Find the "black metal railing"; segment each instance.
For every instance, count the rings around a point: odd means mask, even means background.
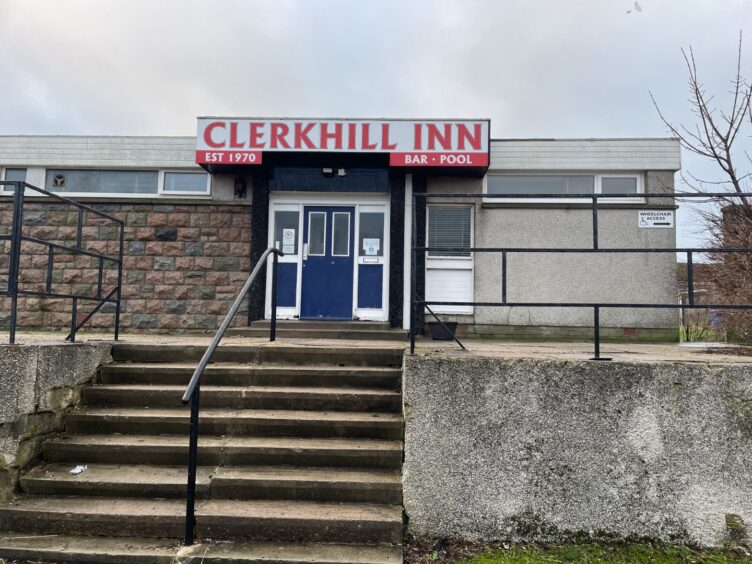
[[[200,381],[203,373],[240,308],[243,300],[248,293],[254,281],[265,265],[270,254],[273,256],[271,279],[270,341],[276,341],[277,284],[278,256],[284,256],[283,252],[270,246],[262,254],[235,300],[194,372],[182,397],[182,404],[191,403],[189,435],[189,449],[185,531],[184,544],[188,546],[193,544],[195,533],[195,504],[199,414]]]
[[[10,181],[0,181],[0,187],[9,187],[13,188],[12,215],[9,234],[0,234],[0,241],[10,241],[8,279],[6,289],[0,289],[0,295],[10,296],[9,340],[10,344],[15,344],[18,321],[18,297],[30,297],[59,298],[72,300],[70,331],[65,340],[75,341],[76,333],[106,304],[114,304],[115,309],[114,330],[115,341],[119,338],[122,289],[124,242],[124,221],[80,203],[24,182]],[[34,203],[44,207],[54,203],[61,203],[77,209],[75,240],[76,245],[72,246],[24,234],[24,206],[28,189],[44,198],[34,198]],[[74,292],[57,292],[53,287],[53,273],[56,255],[74,255],[87,256],[98,261],[98,275],[95,295],[85,295]],[[119,250],[116,257],[83,249],[84,213],[92,214],[112,222],[119,227]],[[20,281],[22,272],[21,261],[24,243],[47,246],[46,274],[43,291],[22,287]],[[117,284],[105,294],[105,263],[117,265]],[[96,302],[94,307],[80,322],[78,318],[78,301]],[[11,202],[2,198],[0,205]]]
[[[593,310],[593,331],[594,353],[592,360],[611,360],[601,356],[600,314],[602,309],[687,309],[752,310],[752,304],[727,304],[699,303],[695,302],[694,279],[694,257],[699,254],[752,253],[752,248],[637,248],[613,247],[603,248],[599,246],[599,200],[617,199],[619,204],[629,204],[629,209],[665,209],[665,205],[651,204],[648,199],[670,199],[674,204],[680,199],[696,199],[731,202],[736,199],[752,197],[752,193],[692,193],[678,192],[660,193],[578,194],[510,194],[454,193],[421,193],[413,193],[412,208],[411,296],[410,319],[410,353],[414,354],[418,325],[419,307],[423,307],[447,329],[429,306],[556,308],[588,308]],[[683,253],[687,259],[687,303],[657,303],[588,301],[582,302],[527,302],[509,301],[507,293],[508,265],[508,255],[530,253],[572,253],[595,254],[618,253]],[[417,215],[417,203],[420,199],[425,203],[427,199],[446,200],[456,199],[473,200],[568,200],[573,203],[585,203],[585,208],[592,209],[591,222],[592,247],[578,248],[478,247],[461,248],[431,247],[418,244]],[[485,253],[500,254],[501,277],[500,301],[434,301],[421,298],[417,290],[417,254],[432,252]],[[640,199],[640,206],[627,203]],[[464,345],[454,336],[455,341],[464,349]],[[609,207],[605,209],[622,209]]]

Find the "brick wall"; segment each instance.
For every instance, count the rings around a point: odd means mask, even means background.
[[[95,208],[126,221],[121,327],[125,330],[164,332],[213,330],[218,326],[250,271],[250,210],[248,206],[195,204],[166,205],[131,203],[127,204],[93,204]],[[24,234],[69,245],[75,245],[77,215],[75,209],[59,204],[42,204],[30,202],[25,205]],[[54,292],[95,295],[98,276],[98,258],[58,254],[55,259],[52,277]],[[19,300],[19,328],[64,329],[70,326],[71,300],[28,297]],[[93,214],[84,214],[83,249],[115,256],[118,250],[118,230],[112,223]],[[47,247],[24,242],[21,260],[21,288],[44,290],[47,277]],[[87,326],[105,330],[114,327],[114,307],[107,306],[94,316]],[[0,243],[0,285],[7,284],[10,243]],[[11,202],[5,201],[0,204],[0,234],[10,233]],[[117,270],[113,264],[105,268],[103,294],[107,293],[115,285]],[[0,326],[8,326],[10,299],[0,297]],[[80,319],[93,307],[94,302],[79,301]]]

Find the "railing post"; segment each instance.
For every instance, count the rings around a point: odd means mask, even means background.
[[[502,251],[502,303],[507,303],[507,251]]]
[[[271,309],[270,332],[270,342],[274,342],[276,339],[276,329],[277,307],[277,280],[278,258],[277,252],[273,252],[272,270],[271,279]]]
[[[597,305],[594,308],[594,355],[593,360],[601,360],[600,353],[600,309]]]
[[[602,357],[600,353],[600,306],[594,306],[594,356],[589,360],[602,361],[609,361],[612,359],[609,357]]]
[[[21,249],[23,229],[23,218],[24,182],[16,182],[13,194],[13,218],[11,224],[10,261],[10,267],[8,270],[8,291],[10,294],[10,345],[16,344],[16,326],[18,318],[18,279],[20,274],[21,262]]]
[[[411,237],[411,271],[410,314],[410,354],[414,355],[415,351],[416,329],[417,314],[416,310],[417,306],[416,302],[417,280],[416,282],[417,266],[417,252],[416,248],[417,242],[417,197],[414,192],[412,195],[412,221],[411,228],[412,232]]]
[[[116,298],[115,325],[114,330],[114,340],[118,341],[119,337],[120,326],[121,308],[122,288],[124,251],[124,235],[125,223],[123,222],[120,226],[119,243],[119,249],[118,276]]]
[[[694,286],[693,263],[693,254],[690,250],[687,253],[687,276],[688,298],[689,305],[694,305]]]
[[[21,249],[22,243],[23,207],[24,197],[24,182],[16,182],[15,187],[13,205],[13,213],[11,229],[11,244],[8,288],[11,298],[10,324],[9,331],[9,340],[10,344],[15,344],[16,327],[17,323],[18,291]]]
[[[191,405],[189,439],[188,476],[186,499],[186,519],[185,528],[184,545],[189,546],[194,543],[195,527],[195,505],[196,483],[197,454],[199,411],[200,381],[196,383],[191,400]]]
[[[77,327],[77,321],[78,299],[73,297],[72,303],[71,320],[70,341],[75,343]],[[81,251],[82,241],[83,215],[83,208],[78,208],[77,220],[76,243],[76,249]]]

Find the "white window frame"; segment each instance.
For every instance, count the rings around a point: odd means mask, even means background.
[[[26,170],[27,178],[28,178],[28,166],[3,166],[2,169],[2,180],[7,180],[6,175],[8,169],[22,169]],[[0,195],[13,196],[14,192],[7,190],[5,185],[0,185]]]
[[[351,214],[348,210],[348,212],[332,212],[331,239],[331,257],[349,257],[351,253],[350,243],[351,237]],[[334,217],[338,215],[343,215],[347,217],[347,252],[344,254],[336,254],[334,250],[334,242],[335,234],[334,229],[336,221]]]
[[[644,173],[640,172],[628,171],[623,172],[615,171],[602,172],[589,170],[585,171],[541,171],[535,170],[513,171],[499,171],[489,170],[483,178],[483,203],[552,204],[588,204],[592,203],[592,198],[519,198],[488,197],[488,176],[594,176],[594,195],[602,195],[602,178],[635,178],[637,183],[637,193],[635,197],[621,198],[606,197],[598,199],[598,205],[606,205],[616,203],[645,203],[644,192]]]
[[[75,167],[68,166],[64,167],[44,167],[44,176],[45,182],[42,188],[60,196],[68,198],[117,198],[144,199],[155,198],[159,197],[159,169],[153,168],[133,168],[123,167],[113,168],[91,167]],[[47,175],[50,170],[91,171],[110,171],[117,172],[121,171],[136,172],[158,172],[157,192],[151,193],[137,193],[99,192],[58,192],[51,188],[46,188],[46,183]]]
[[[474,253],[470,252],[468,257],[457,256],[453,257],[442,256],[432,257],[426,251],[425,264],[425,270],[426,282],[432,271],[465,271],[469,273],[470,279],[470,301],[474,301],[475,293],[475,282]],[[428,247],[430,213],[428,207],[457,207],[470,208],[470,246],[474,247],[475,235],[475,206],[471,204],[434,203],[429,200],[426,205],[426,217],[425,242]],[[430,308],[437,313],[460,315],[474,315],[474,306],[447,306],[435,305]],[[443,302],[452,300],[439,300]]]
[[[168,172],[189,173],[200,173],[202,170],[181,168],[169,168],[165,169],[121,167],[114,168],[90,167],[67,167],[47,167],[41,168],[43,177],[45,181],[42,188],[46,190],[46,178],[49,170],[94,171],[123,171],[146,172],[157,172],[157,192],[136,194],[132,193],[108,192],[58,192],[50,190],[54,193],[64,197],[75,198],[110,198],[139,200],[146,199],[158,199],[174,197],[185,198],[206,199],[211,197],[212,179],[214,175],[207,173],[207,185],[206,192],[164,191],[164,174]],[[10,168],[26,168],[28,173],[29,166],[10,166],[2,168],[2,176],[5,180],[5,169]],[[0,188],[0,195],[13,195],[3,190]],[[40,198],[45,196],[39,193]]]
[[[326,251],[327,219],[327,211],[309,211],[307,219],[307,242],[304,244],[305,248],[303,253],[306,258],[312,256],[317,257],[322,257],[326,256]],[[324,240],[321,254],[316,254],[310,252],[311,232],[311,227],[312,225],[311,216],[315,214],[322,215],[324,216],[324,230],[323,228]]]
[[[601,204],[618,203],[645,203],[644,191],[644,175],[640,173],[627,173],[609,172],[607,173],[600,173],[597,177],[597,189],[598,193],[602,193],[602,180],[605,178],[634,178],[636,181],[636,197],[618,198],[606,197],[598,200],[599,205]]]
[[[212,174],[205,172],[207,171],[192,169],[160,169],[158,172],[158,196],[204,197],[211,196],[211,188]],[[168,191],[164,189],[165,181],[165,177],[166,173],[173,173],[206,174],[206,187],[204,192],[186,191]]]

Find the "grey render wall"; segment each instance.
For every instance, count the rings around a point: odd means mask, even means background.
[[[643,254],[545,254],[509,255],[507,288],[509,301],[565,302],[613,302],[676,303],[676,258],[674,253]],[[592,247],[591,209],[582,207],[507,207],[468,199],[475,207],[475,245],[479,247],[531,247],[536,248]],[[676,239],[675,229],[642,229],[638,228],[637,209],[613,208],[599,211],[599,247],[621,247],[674,248]],[[477,307],[471,321],[479,325],[562,326],[592,326],[592,309]],[[676,310],[622,309],[604,309],[600,317],[603,327],[672,328],[679,324]],[[501,255],[480,253],[475,256],[474,292],[476,301],[501,301]],[[428,192],[478,193],[482,191],[481,179],[429,178]],[[646,175],[646,191],[671,191],[673,187],[673,172],[649,171]],[[664,208],[672,203],[664,199],[643,205],[641,209]],[[461,201],[436,199],[428,203],[457,203]]]
[[[487,358],[458,354],[406,356],[403,379],[405,420],[404,503],[411,534],[423,536],[473,539],[556,541],[577,538],[618,538],[644,536],[675,542],[713,546],[729,541],[748,542],[752,520],[752,364],[717,366],[702,364],[599,363]]]
[[[7,502],[15,489],[19,471],[37,457],[46,436],[62,429],[63,417],[67,410],[78,402],[82,385],[91,379],[100,365],[111,361],[111,345],[107,343],[89,343],[59,344],[49,343],[36,345],[0,345],[0,447],[0,503]]]

